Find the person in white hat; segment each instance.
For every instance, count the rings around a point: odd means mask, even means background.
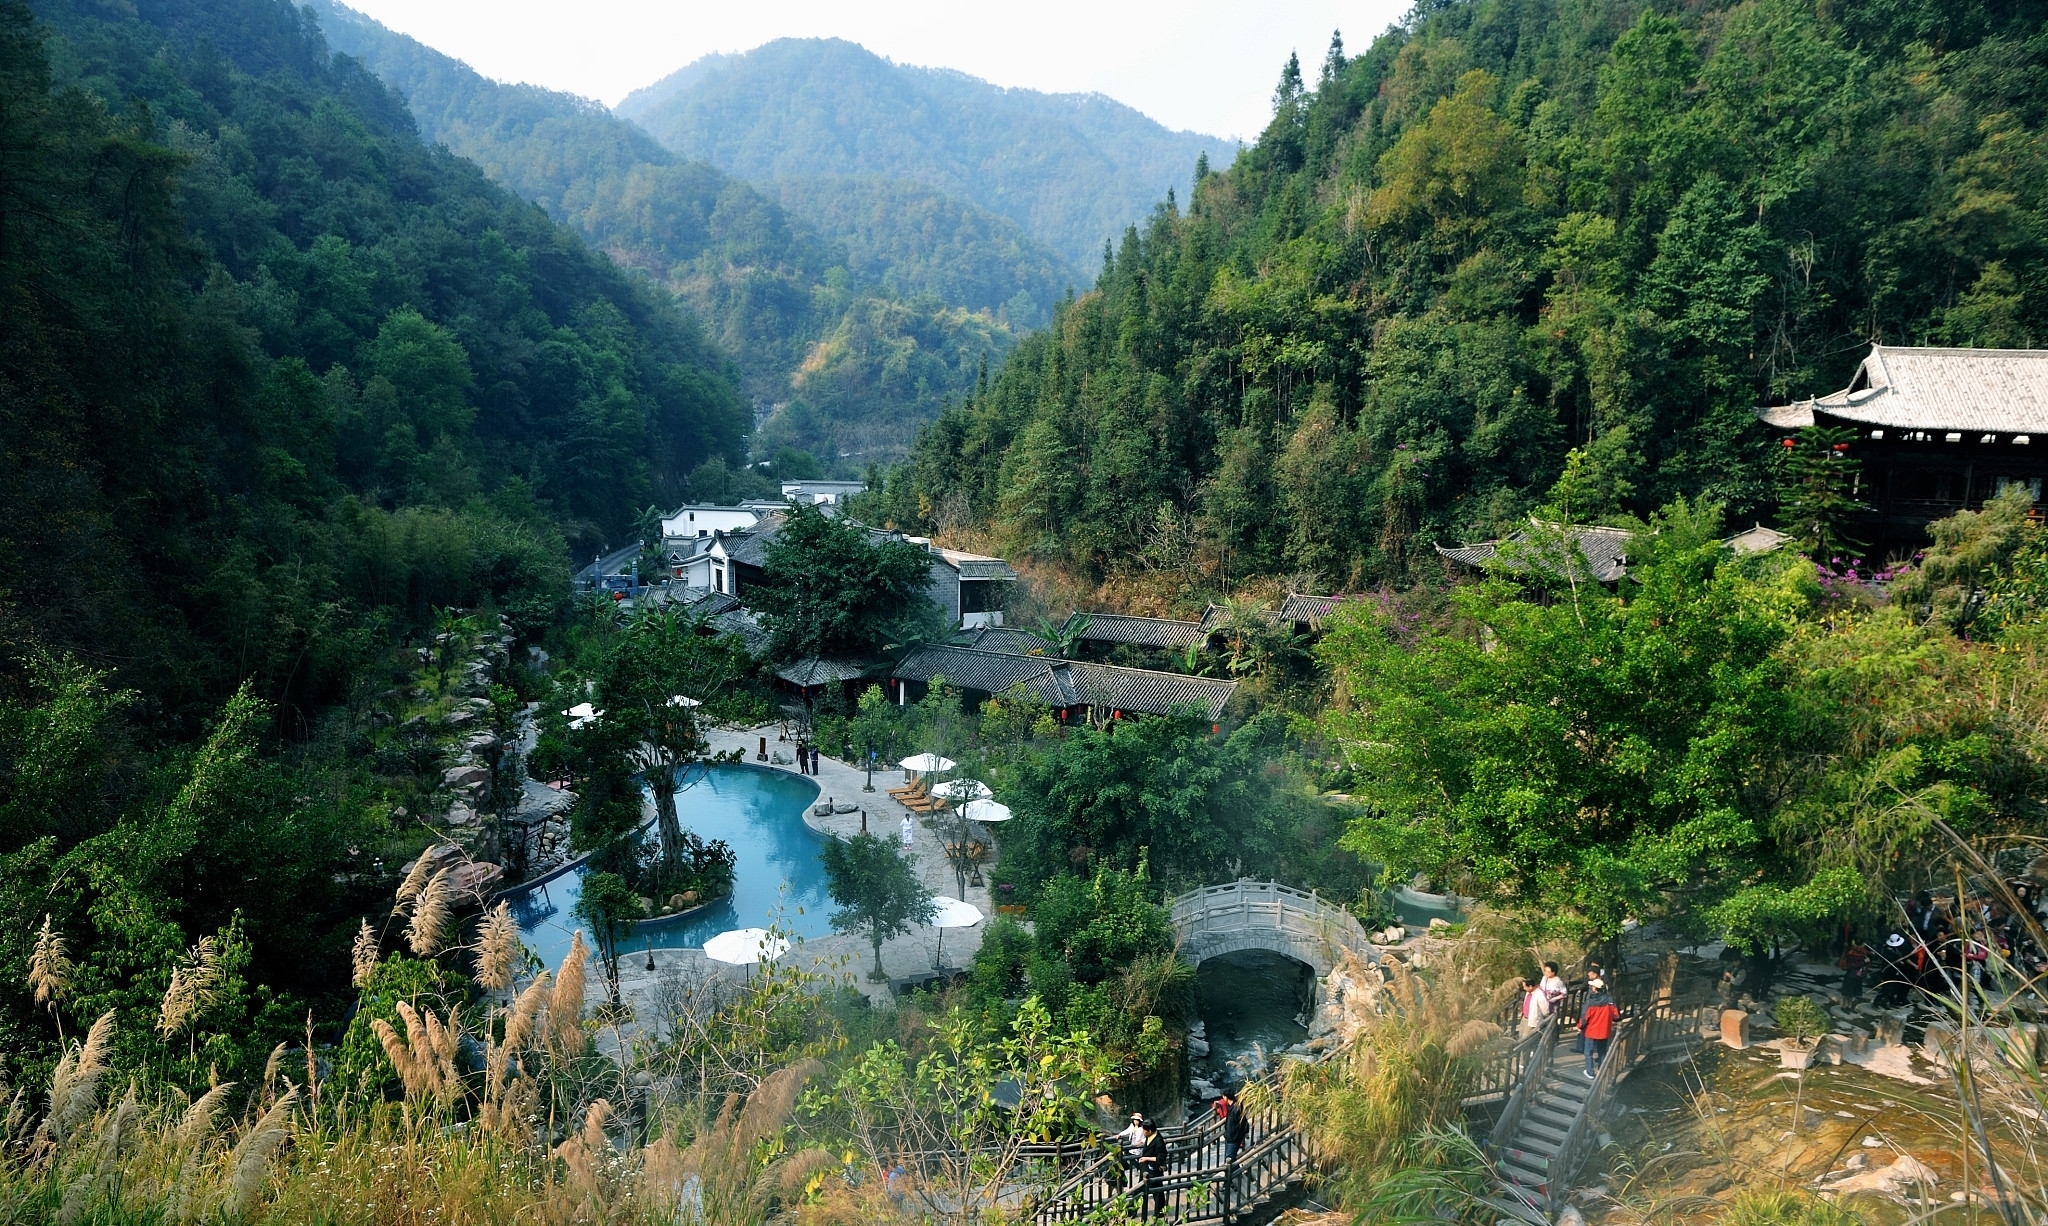
[[[1903,934],[1894,930],[1885,938],[1882,948],[1877,952],[1881,981],[1873,1003],[1880,1009],[1895,1008],[1906,1003],[1909,984],[1907,962],[1909,958],[1909,943]]]

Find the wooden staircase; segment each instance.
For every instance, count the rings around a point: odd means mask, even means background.
[[[1553,1036],[1539,1077],[1530,1084],[1528,1101],[1515,1123],[1514,1132],[1502,1140],[1497,1149],[1497,1168],[1504,1200],[1526,1209],[1546,1199],[1550,1185],[1570,1175],[1557,1166],[1577,1123],[1586,1115],[1596,1082],[1584,1074],[1582,1058],[1576,1048],[1576,1029],[1567,1036]]]
[[[1647,1002],[1625,998],[1607,1051],[1592,1077],[1586,1076],[1577,1025],[1582,993],[1575,989],[1541,1030],[1515,1046],[1529,1053],[1486,1146],[1494,1166],[1496,1191],[1482,1200],[1508,1220],[1547,1226],[1563,1207],[1572,1177],[1598,1147],[1602,1118],[1620,1082],[1654,1054],[1684,1050],[1699,1039],[1699,1019],[1672,1008],[1667,976]]]
[[[1314,1163],[1307,1139],[1292,1123],[1274,1096],[1266,1096],[1267,1107],[1247,1111],[1248,1137],[1234,1163],[1224,1165],[1220,1123],[1208,1112],[1182,1129],[1164,1129],[1169,1154],[1155,1187],[1165,1204],[1165,1220],[1180,1223],[1237,1223],[1258,1219],[1307,1175]],[[1149,1214],[1148,1190],[1133,1177],[1119,1154],[1108,1153],[1080,1168],[1031,1206],[1030,1219],[1039,1226],[1071,1222],[1139,1219]]]

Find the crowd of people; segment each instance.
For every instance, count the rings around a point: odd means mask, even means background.
[[[1960,901],[1921,889],[1901,908],[1901,922],[1870,946],[1846,932],[1839,964],[1844,971],[1843,994],[1851,1000],[1860,999],[1867,984],[1877,985],[1873,1003],[1883,1009],[1907,1005],[1917,991],[1946,999],[1996,989],[2008,973],[2029,981],[2048,973],[2048,952],[2042,940],[2042,920],[2048,917],[2048,895],[2028,877],[2005,881],[2004,888],[1965,895]]]

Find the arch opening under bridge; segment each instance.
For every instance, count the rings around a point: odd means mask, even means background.
[[[1307,892],[1274,883],[1242,880],[1225,885],[1200,888],[1178,897],[1171,903],[1171,918],[1182,958],[1193,965],[1220,954],[1260,948],[1283,954],[1311,966],[1319,978],[1328,974],[1350,953],[1366,963],[1376,961],[1377,954],[1360,922],[1344,908]]]

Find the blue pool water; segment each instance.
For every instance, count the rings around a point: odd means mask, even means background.
[[[809,938],[830,933],[830,917],[837,909],[829,898],[820,853],[825,839],[804,824],[804,811],[816,800],[819,788],[807,778],[766,768],[740,764],[693,768],[688,772],[676,797],[681,824],[707,840],[724,839],[736,853],[734,890],[725,900],[682,918],[641,922],[621,950],[697,947],[719,932],[742,927],[767,927],[778,921],[785,931]],[[584,871],[581,863],[505,895],[525,943],[550,968],[558,967],[580,922],[574,916]],[[585,945],[595,946],[586,929]]]

